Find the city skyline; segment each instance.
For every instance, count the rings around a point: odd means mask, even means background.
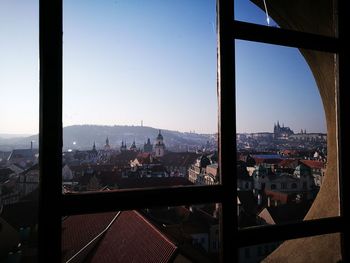
[[[132,1],[90,1],[64,1],[64,31],[63,122],[64,126],[76,124],[123,125],[139,125],[142,119],[145,126],[186,132],[217,133],[216,60],[215,1],[170,2],[150,1],[147,6],[136,0]],[[326,132],[324,110],[311,71],[297,49],[240,41],[236,41],[237,109],[237,132],[259,132],[272,130],[272,124],[278,120],[282,121],[296,132],[302,129],[312,132]],[[0,50],[1,60],[0,85],[5,99],[1,106],[0,133],[19,133],[34,134],[38,132],[39,102],[38,73],[38,1],[3,1],[0,7],[2,48]],[[236,19],[264,24],[266,20],[265,13],[247,1],[236,1]]]

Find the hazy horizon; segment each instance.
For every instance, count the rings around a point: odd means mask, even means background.
[[[194,130],[184,131],[183,131],[168,129],[160,127],[154,127],[146,125],[136,125],[138,124],[132,125],[128,125],[118,124],[110,125],[90,124],[72,124],[74,125],[69,125],[62,127],[65,128],[75,126],[88,126],[113,127],[117,126],[124,127],[139,127],[150,128],[163,131],[170,131],[184,133],[193,133],[206,135],[204,134],[216,134],[214,133],[201,133]],[[15,134],[7,133],[0,133],[0,138],[6,139],[22,137],[28,137],[36,135],[38,135],[38,133],[26,134],[19,134],[13,133]],[[265,133],[265,132],[269,133],[273,133],[273,128],[270,130],[248,131],[237,131],[237,134],[248,133],[246,134],[253,133]],[[307,131],[307,133],[324,133],[326,134],[328,132],[314,131]],[[290,127],[293,132],[295,133],[299,133],[301,131],[293,129],[293,127]],[[286,127],[288,127],[287,124]]]

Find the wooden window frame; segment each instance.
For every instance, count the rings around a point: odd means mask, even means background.
[[[110,193],[85,193],[73,195],[62,195],[62,52],[63,13],[62,0],[39,0],[40,106],[39,162],[40,168],[38,247],[39,262],[61,262],[61,217],[68,215],[134,209],[159,206],[171,206],[201,203],[221,203],[220,229],[221,237],[221,262],[236,262],[238,258],[238,249],[241,247],[290,239],[340,232],[343,249],[348,244],[349,234],[345,227],[345,221],[349,222],[349,214],[350,190],[349,176],[342,176],[342,171],[346,171],[346,161],[349,155],[346,149],[349,145],[350,131],[346,126],[346,116],[350,116],[342,87],[350,86],[349,79],[345,66],[348,60],[348,52],[345,48],[345,26],[343,22],[341,5],[346,1],[339,1],[338,24],[338,37],[334,38],[247,23],[234,20],[234,2],[226,0],[217,0],[217,26],[218,42],[217,65],[219,112],[219,167],[221,175],[221,185],[209,186],[194,186],[164,189],[151,189],[123,190]],[[237,197],[236,151],[235,88],[235,40],[245,40],[336,53],[338,57],[338,105],[339,151],[339,173],[341,201],[341,216],[281,225],[275,225],[238,229],[236,195]],[[344,262],[349,258],[346,250],[342,249]]]

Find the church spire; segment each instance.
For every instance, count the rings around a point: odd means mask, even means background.
[[[93,151],[96,151],[96,147],[95,142],[94,140],[93,147]]]

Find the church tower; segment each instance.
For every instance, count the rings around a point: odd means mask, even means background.
[[[126,141],[125,144],[123,140],[122,143],[122,144],[120,148],[120,152],[125,152],[127,150]]]
[[[144,152],[148,153],[152,153],[153,149],[153,144],[152,146],[151,142],[149,137],[147,140],[147,143],[144,144]]]
[[[110,150],[111,148],[109,144],[109,140],[107,136],[106,141],[106,143],[104,147],[104,150]]]
[[[154,144],[155,157],[160,157],[164,156],[165,152],[165,146],[163,141],[163,137],[161,133],[161,130],[159,130],[159,133],[156,139],[155,146]]]
[[[132,151],[136,152],[137,150],[136,144],[135,139],[130,147],[130,151]]]

